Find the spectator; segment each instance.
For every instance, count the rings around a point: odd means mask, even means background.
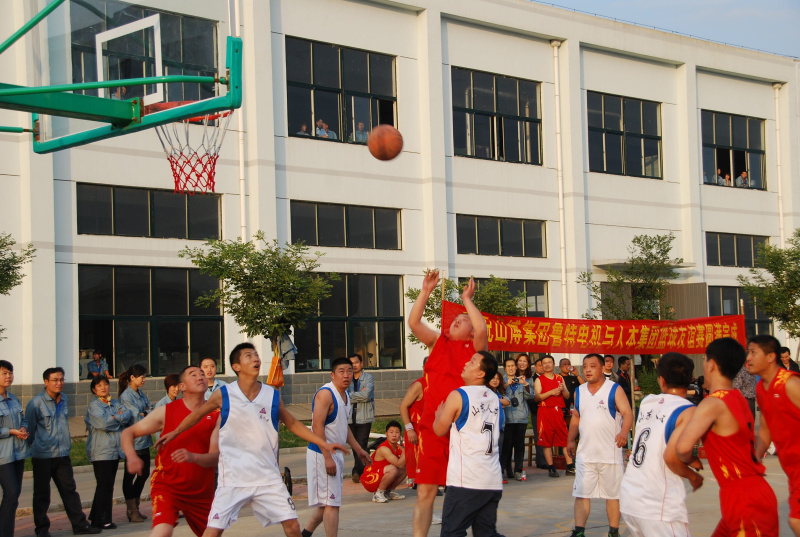
[[[330,129],[328,125],[328,124],[323,122],[323,129],[327,134],[325,137],[332,140],[337,140],[338,138],[336,132]]]
[[[99,376],[105,376],[106,378],[110,378],[109,368],[106,360],[102,356],[102,352],[96,348],[93,353],[93,361],[87,362],[87,368],[88,374],[86,378],[90,380]]]
[[[723,181],[723,186],[732,186],[731,183],[731,177],[729,173],[725,173]]]
[[[563,415],[564,399],[568,397],[569,393],[562,377],[554,373],[554,357],[547,355],[542,358],[544,373],[538,377],[534,383],[535,399],[539,404],[537,428],[540,434],[537,443],[543,447],[550,478],[560,477],[554,466],[552,448],[567,447],[567,430]],[[575,475],[575,468],[571,454],[565,452],[566,470],[566,475]]]
[[[355,132],[351,133],[350,138],[350,142],[363,143],[367,143],[368,133],[365,129],[365,125],[363,121],[359,121],[357,124],[357,128]]]
[[[745,188],[749,186],[748,181],[748,174],[746,171],[742,171],[740,175],[735,178],[734,184],[736,187],[740,187]]]
[[[92,507],[88,518],[94,528],[109,529],[118,528],[112,521],[112,513],[114,486],[120,459],[123,455],[120,444],[120,435],[123,428],[132,422],[132,413],[117,400],[111,398],[108,378],[104,376],[97,376],[92,379],[90,387],[92,392],[96,397],[89,403],[84,421],[88,431],[86,446],[86,453],[92,464],[96,481],[96,487]]]
[[[405,499],[404,495],[399,494],[394,490],[401,485],[406,476],[406,455],[399,442],[402,435],[400,423],[393,420],[388,423],[385,431],[386,440],[380,444],[372,456],[372,463],[364,469],[362,483],[366,491],[374,493],[372,501],[376,503],[386,503],[390,500],[396,500]]]
[[[164,379],[164,385],[166,392],[165,396],[155,404],[154,408],[158,408],[176,400],[180,392],[180,375],[175,373],[169,373]]]
[[[122,487],[127,507],[127,516],[130,522],[141,523],[146,519],[139,509],[141,493],[150,473],[150,448],[153,444],[152,437],[148,435],[135,439],[134,446],[136,453],[143,462],[143,470],[141,475],[129,473],[126,467],[123,479]],[[143,365],[135,364],[119,376],[119,386],[120,402],[132,412],[132,424],[138,423],[154,408],[142,389],[146,380],[147,370]]]
[[[613,371],[615,358],[611,355],[604,355],[604,363],[602,372],[605,378],[610,380],[617,383],[617,377]]]
[[[755,420],[756,388],[757,382],[758,380],[756,376],[748,372],[745,366],[743,366],[733,380],[732,384],[733,388],[739,390],[746,399],[752,415]]]
[[[309,136],[307,123],[303,122],[300,126],[300,130],[296,133],[296,135],[305,136]]]
[[[323,119],[319,118],[316,122],[316,128],[315,133],[317,137],[328,138],[327,129]]]
[[[504,385],[507,399],[511,405],[504,410],[505,421],[503,442],[501,446],[501,467],[508,479],[515,479],[523,482],[527,477],[523,468],[524,454],[524,445],[529,416],[528,400],[533,398],[531,388],[524,375],[518,368],[516,359],[508,357],[504,362],[506,374]],[[514,464],[512,469],[512,451]]]
[[[363,370],[363,360],[360,354],[354,353],[349,358],[353,366],[353,379],[347,389],[352,405],[352,412],[348,419],[349,427],[356,440],[363,450],[367,451],[372,424],[375,420],[374,391],[374,379],[372,375]],[[352,482],[357,483],[361,474],[364,470],[364,464],[358,455],[354,453],[355,462],[352,472]]]
[[[723,174],[721,169],[717,169],[717,184],[721,186],[729,186],[730,181],[729,180],[729,174],[728,177],[727,181],[726,178]]]
[[[538,445],[538,411],[539,405],[533,398],[526,401],[528,405],[530,413],[532,430],[534,436],[535,450],[535,464],[538,469],[547,469],[547,464],[544,452],[544,448]],[[528,354],[519,354],[517,358],[518,369],[522,371],[529,385],[534,386],[535,379],[544,372],[540,358],[535,363],[533,372],[530,368]]]
[[[62,394],[64,383],[64,371],[61,367],[47,368],[43,373],[44,389],[30,400],[26,408],[25,416],[29,429],[28,444],[32,446],[33,486],[33,511],[36,537],[49,537],[50,520],[47,514],[50,504],[50,479],[55,483],[74,533],[78,535],[101,533],[100,529],[90,526],[83,511],[80,497],[77,491],[70,458],[71,442],[68,420],[67,397]]]
[[[625,393],[632,408],[632,386],[630,374],[631,362],[629,356],[621,356],[618,361],[617,382]]]
[[[220,388],[220,387],[229,384],[225,381],[216,379],[217,369],[216,359],[209,357],[205,357],[201,359],[200,367],[206,376],[208,388],[205,395],[205,399],[208,400],[212,393]]]
[[[791,371],[800,372],[800,368],[796,362],[791,359],[791,350],[787,347],[781,347],[780,352],[780,358],[779,365],[785,369],[787,369]]]
[[[19,400],[7,390],[13,383],[14,378],[12,363],[0,359],[0,488],[2,488],[2,502],[0,502],[0,535],[7,536],[14,536],[16,511],[21,490],[24,471],[24,461],[29,453],[28,444],[24,441],[28,438],[27,423]]]
[[[570,406],[574,405],[574,394],[577,387],[587,381],[582,377],[576,374],[576,371],[569,358],[562,358],[559,363],[560,373],[569,392],[569,398],[565,398],[565,415],[569,415]]]

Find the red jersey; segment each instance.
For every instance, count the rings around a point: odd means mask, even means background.
[[[553,379],[548,379],[544,374],[537,377],[541,385],[541,394],[555,389],[561,389],[564,383],[563,377],[555,373]],[[540,407],[545,407],[564,408],[564,400],[562,396],[558,395],[549,397],[543,400],[539,404]]]
[[[776,447],[778,456],[785,471],[790,474],[788,461],[793,461],[796,465],[800,460],[800,445],[797,441],[797,433],[800,429],[800,410],[791,402],[786,393],[786,385],[791,377],[800,377],[797,373],[783,368],[779,368],[768,389],[764,388],[763,382],[758,382],[756,390],[757,400],[770,431],[772,439]]]
[[[412,403],[409,407],[408,410],[410,418],[412,424],[416,425],[421,420],[424,403],[424,398],[420,398]],[[424,383],[421,381],[424,379],[417,379],[419,380],[414,382],[419,382],[423,387],[424,392]]]
[[[463,386],[461,375],[464,366],[476,352],[472,340],[461,341],[451,340],[444,335],[440,335],[432,350],[424,368],[423,397],[425,403],[422,412],[421,422],[428,427],[432,427],[436,411],[440,403],[444,401],[451,391]]]
[[[390,464],[386,459],[379,461],[374,460],[380,447],[386,447],[391,451],[393,455],[399,458],[403,452],[402,448],[398,443],[396,450],[391,448],[391,444],[387,441],[383,441],[372,455],[372,462],[369,466],[365,468],[361,476],[360,481],[366,490],[373,493],[377,490],[384,473],[385,468]]]
[[[214,497],[214,467],[204,468],[194,464],[184,463],[175,463],[172,459],[172,453],[178,449],[184,448],[193,453],[203,454],[208,453],[212,434],[220,411],[216,410],[203,418],[199,423],[170,442],[159,451],[155,460],[155,469],[152,474],[151,481],[152,486],[160,485],[167,488],[170,492],[178,494],[190,494],[202,497]],[[165,406],[165,417],[162,435],[173,431],[192,412],[186,406],[181,398]]]

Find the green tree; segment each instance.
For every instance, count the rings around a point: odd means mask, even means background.
[[[23,277],[22,266],[32,261],[36,250],[30,242],[23,248],[17,251],[12,248],[16,245],[16,241],[12,238],[10,234],[0,233],[0,294],[8,296],[12,289],[21,283]],[[0,326],[0,340],[5,339],[2,335],[5,329]]]
[[[335,274],[324,275],[313,271],[320,266],[318,261],[322,254],[308,255],[308,247],[301,243],[281,247],[277,240],[268,241],[263,232],[259,231],[254,236],[253,241],[243,242],[236,240],[223,241],[215,240],[208,241],[205,247],[186,248],[179,253],[179,257],[187,257],[205,274],[220,279],[222,287],[196,300],[198,306],[221,305],[234,319],[248,337],[260,335],[269,338],[276,350],[278,339],[289,332],[291,327],[304,328],[307,318],[317,315],[319,301],[330,296],[332,286],[327,279],[339,279]]]
[[[503,316],[522,316],[525,312],[525,295],[521,291],[515,296],[509,291],[507,280],[490,275],[488,279],[477,282],[476,290],[473,302],[480,311],[494,315]],[[442,301],[445,300],[462,305],[461,293],[469,280],[463,280],[459,283],[452,279],[448,278],[444,280],[444,292],[441,284],[433,291],[425,307],[423,316],[429,324],[441,330],[441,317]],[[409,288],[405,295],[411,303],[415,302],[420,292],[420,288]],[[407,338],[413,343],[425,346],[410,332]]]
[[[800,229],[796,229],[792,237],[787,240],[788,245],[784,248],[767,244],[760,246],[756,253],[755,263],[756,267],[749,270],[752,280],[741,274],[737,279],[748,296],[754,300],[760,310],[779,324],[779,328],[783,330],[792,338],[800,338]]]

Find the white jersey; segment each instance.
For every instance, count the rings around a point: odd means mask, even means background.
[[[338,390],[331,381],[321,387],[315,394],[314,399],[312,399],[312,416],[313,414],[314,402],[317,392],[328,389],[332,394],[334,407],[332,413],[326,417],[324,430],[326,442],[333,443],[346,444],[349,430],[348,423],[348,417],[351,413],[351,405],[349,395],[346,391],[344,400]],[[316,444],[310,443],[308,448],[318,453],[322,453],[320,449]]]
[[[263,383],[257,396],[251,402],[241,391],[238,381],[218,388],[222,396],[222,404],[220,416],[219,442],[220,454],[218,467],[219,473],[219,485],[229,487],[254,487],[283,483],[277,463],[280,393],[272,387]]]
[[[457,390],[462,398],[461,412],[456,421],[451,425],[450,438],[450,448],[446,484],[450,486],[481,490],[502,490],[502,475],[498,447],[501,423],[500,418],[500,403],[496,394],[485,386],[463,386]]]
[[[615,436],[621,431],[622,418],[616,408],[615,397],[619,385],[612,381],[606,379],[598,391],[593,394],[589,391],[589,383],[585,383],[579,386],[575,393],[575,409],[580,418],[579,425],[580,440],[577,447],[576,462],[585,463],[623,464],[623,458],[622,449],[616,446]]]
[[[681,478],[668,469],[663,458],[666,446],[675,427],[678,418],[682,412],[694,406],[683,397],[668,394],[648,395],[641,403],[631,457],[621,485],[620,498],[621,511],[639,518],[669,522],[689,522],[685,501],[686,492]]]

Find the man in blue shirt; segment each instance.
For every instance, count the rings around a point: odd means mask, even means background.
[[[25,416],[28,423],[29,433],[28,442],[31,447],[33,474],[33,509],[36,537],[50,537],[49,529],[50,521],[47,512],[50,505],[50,479],[54,482],[60,494],[64,507],[73,529],[73,533],[77,535],[100,533],[101,529],[90,526],[82,510],[80,497],[77,491],[70,458],[71,442],[68,420],[67,397],[61,393],[64,386],[64,371],[61,367],[47,368],[43,374],[44,390],[32,398],[26,408]]]
[[[87,362],[87,368],[88,374],[87,379],[91,380],[95,377],[100,376],[106,376],[107,378],[111,378],[107,362],[102,356],[102,352],[96,348],[93,353],[93,361]]]

